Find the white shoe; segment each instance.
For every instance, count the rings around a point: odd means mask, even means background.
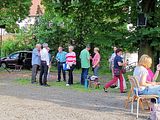
[[[118,85],[117,87],[113,88],[115,89],[119,89]]]
[[[66,86],[71,86],[68,84],[66,84]]]

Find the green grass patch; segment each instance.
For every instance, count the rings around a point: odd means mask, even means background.
[[[15,81],[19,84],[22,85],[27,85],[31,83],[30,81],[32,80],[25,78],[21,79],[23,78],[19,78]]]
[[[53,81],[48,81],[48,84],[52,86],[49,87],[58,87],[60,88],[73,90],[83,92],[96,92],[103,91],[103,87],[106,82],[110,81],[112,76],[111,77],[111,73],[105,73],[105,76],[104,75],[102,79],[100,79],[100,84],[101,82],[100,88],[94,89],[96,88],[88,88],[88,89],[83,86],[79,83],[79,80],[74,80],[74,84],[70,86],[66,86],[66,82],[56,82],[55,80]],[[15,81],[19,84],[22,85],[27,85],[31,84],[30,81],[30,79],[28,78],[19,78]],[[127,73],[124,75],[126,80],[127,88],[127,92],[130,88],[130,84],[129,81],[127,77],[128,75],[132,75],[132,72],[128,73]],[[115,93],[119,93],[119,89],[115,89],[109,88],[108,91]],[[39,84],[34,84],[35,86],[39,86]],[[106,80],[104,77],[106,76]],[[81,71],[76,71],[79,72]],[[101,78],[101,75],[100,76]]]
[[[52,81],[54,82],[48,82],[49,86],[50,84],[52,88],[52,86],[58,87],[62,87],[61,88],[74,90],[82,92],[90,92],[101,91],[103,88],[103,86],[100,86],[100,88],[95,88],[97,89],[93,88],[86,88],[78,82],[74,83],[73,85],[67,86],[66,87],[66,82],[58,82]]]

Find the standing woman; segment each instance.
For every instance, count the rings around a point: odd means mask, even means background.
[[[73,52],[74,47],[72,46],[70,46],[68,47],[69,53],[67,53],[66,58],[66,65],[67,63],[70,67],[69,71],[68,69],[69,74],[68,72],[69,77],[68,82],[66,85],[67,86],[69,86],[73,84],[73,71],[75,67],[76,63],[76,56],[75,52]]]
[[[100,57],[101,59],[99,52],[99,48],[95,47],[94,50],[95,55],[94,56],[92,59],[92,66],[94,74],[94,76],[98,76],[98,71],[100,66],[99,62],[100,64]]]
[[[127,63],[125,61],[124,63],[122,59],[124,58],[121,57],[122,53],[122,49],[118,48],[116,51],[116,57],[114,59],[114,78],[112,80],[105,84],[104,88],[105,92],[107,92],[106,89],[110,87],[112,85],[118,81],[119,78],[120,82],[120,91],[121,93],[125,93],[123,86],[123,80],[122,73],[123,75],[122,71],[123,73],[122,68],[124,65],[125,67]]]

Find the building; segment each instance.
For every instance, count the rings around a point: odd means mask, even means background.
[[[27,19],[25,19],[20,22],[17,21],[18,26],[19,24],[20,29],[27,29],[31,26],[34,25],[37,19],[37,17],[41,16],[41,14],[42,16],[44,12],[44,8],[41,4],[41,0],[32,0],[32,6],[30,7],[29,16],[25,18]]]

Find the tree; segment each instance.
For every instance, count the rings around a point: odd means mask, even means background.
[[[158,62],[158,58],[160,57],[159,52],[160,54],[160,23],[159,19],[160,15],[159,10],[160,12],[160,1],[156,0],[147,0],[149,1],[142,0],[140,3],[141,8],[141,12],[143,12],[147,17],[147,25],[144,27],[137,27],[136,31],[135,31],[129,36],[130,41],[134,41],[134,46],[138,46],[136,47],[139,48],[139,56],[141,56],[143,54],[147,54],[151,56],[153,60],[153,68]],[[137,19],[137,14],[139,11],[140,10],[133,9],[132,14],[132,21],[137,21],[134,19]],[[132,7],[133,8],[137,8],[137,4],[136,1]]]
[[[18,26],[16,25],[16,21],[21,20],[23,20],[29,13],[29,9],[31,5],[31,0],[23,0],[25,1],[19,0],[3,0],[3,2],[1,2],[0,7],[0,25],[4,25],[5,23],[6,27],[6,30],[9,32],[14,32],[18,30]]]
[[[143,6],[145,6],[144,10],[148,16],[148,25],[150,26],[139,28],[141,27],[136,27],[136,31],[129,32],[126,27],[129,22],[134,24],[134,26],[137,26],[137,18],[138,13],[137,6],[137,0],[121,0],[117,1],[111,0],[55,0],[42,0],[42,3],[45,7],[45,14],[40,19],[39,25],[34,28],[34,32],[41,42],[49,42],[54,49],[56,50],[59,45],[67,46],[69,44],[73,44],[76,48],[77,55],[83,47],[88,43],[91,43],[92,46],[96,46],[100,47],[101,52],[103,60],[106,64],[106,59],[109,54],[111,50],[111,46],[116,45],[130,51],[136,50],[135,51],[139,50],[139,53],[143,54],[144,53],[151,55],[153,53],[150,53],[153,49],[157,51],[160,45],[159,38],[160,29],[159,26],[160,22],[158,19],[160,15],[159,10],[160,8],[158,0],[155,4],[152,4],[153,7],[151,9],[147,9],[147,5],[151,3],[151,0],[145,2]],[[142,49],[144,45],[145,46],[145,50]],[[131,7],[131,11],[129,11],[129,7]],[[140,44],[145,42],[145,45]],[[154,11],[152,10],[154,6]]]

